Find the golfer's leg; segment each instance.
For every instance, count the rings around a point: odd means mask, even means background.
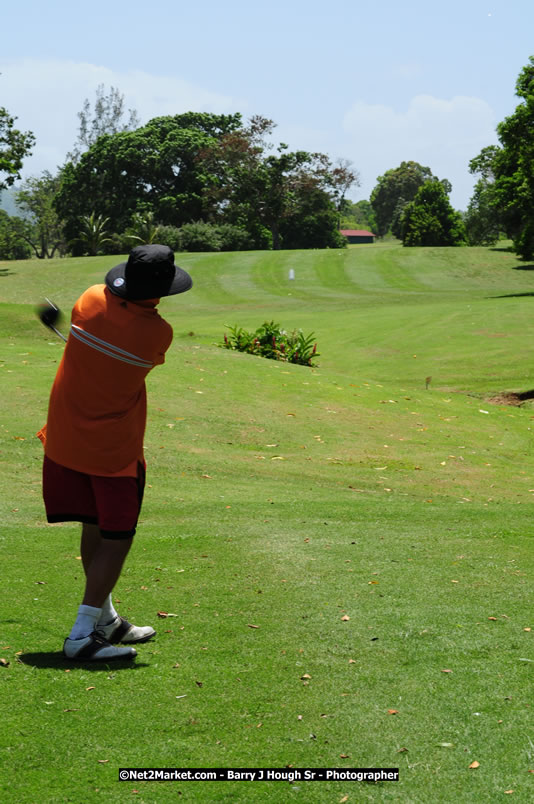
[[[101,608],[105,600],[111,592],[119,577],[126,557],[132,544],[133,538],[117,539],[111,539],[101,538],[100,543],[94,552],[86,571],[86,582],[85,593],[82,604],[97,608]]]
[[[95,524],[82,524],[81,543],[81,549],[80,549],[83,567],[86,575],[96,552],[100,546],[101,542],[101,538],[99,526]]]

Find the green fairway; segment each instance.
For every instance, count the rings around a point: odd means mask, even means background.
[[[157,627],[157,640],[140,646],[134,666],[65,664],[60,651],[82,596],[79,525],[46,525],[40,487],[42,449],[35,433],[45,421],[48,394],[64,344],[36,320],[33,306],[47,295],[67,314],[61,329],[67,335],[69,310],[79,294],[120,260],[110,257],[0,263],[0,372],[3,394],[0,559],[2,568],[0,671],[4,705],[0,741],[0,795],[3,802],[197,802],[301,801],[494,802],[509,793],[516,802],[534,798],[534,736],[530,690],[534,669],[533,526],[530,507],[534,496],[534,403],[504,404],[505,394],[534,390],[528,343],[534,300],[534,272],[504,248],[404,249],[392,243],[333,250],[176,255],[195,282],[191,293],[164,300],[159,309],[176,333],[165,363],[148,376],[147,486],[138,534],[113,598],[119,611],[135,623]],[[118,782],[118,768],[284,768],[400,768],[400,782]],[[253,329],[272,319],[284,329],[316,333],[318,368],[284,364],[219,348],[227,325]]]

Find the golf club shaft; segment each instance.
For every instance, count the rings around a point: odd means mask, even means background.
[[[65,343],[67,342],[67,338],[57,329],[53,325],[49,325],[50,329],[52,329]]]

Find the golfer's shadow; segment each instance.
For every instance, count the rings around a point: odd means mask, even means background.
[[[99,661],[87,661],[71,659],[67,659],[61,651],[49,652],[44,652],[26,653],[22,654],[17,657],[18,661],[24,664],[40,669],[57,669],[63,671],[67,669],[79,669],[95,671],[126,670],[135,670],[150,666],[146,663],[128,660]]]

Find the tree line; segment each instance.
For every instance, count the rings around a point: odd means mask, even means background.
[[[42,258],[62,254],[123,253],[139,242],[164,242],[177,251],[344,247],[347,241],[339,233],[340,228],[368,228],[380,237],[391,234],[408,246],[491,245],[502,236],[512,239],[515,252],[526,260],[534,257],[534,56],[515,83],[520,102],[513,113],[497,126],[498,146],[488,146],[469,162],[469,170],[478,178],[466,212],[455,211],[449,201],[451,183],[433,175],[431,169],[409,160],[379,177],[368,201],[352,202],[345,197],[351,188],[359,185],[359,174],[346,159],[334,162],[325,154],[291,150],[283,143],[273,145],[274,122],[258,115],[245,122],[240,114],[189,113],[155,118],[142,127],[134,110],[125,110],[123,96],[113,86],[108,94],[100,85],[93,111],[87,99],[78,115],[80,123],[77,143],[55,175],[47,171],[24,181],[16,195],[20,216],[10,216],[0,209],[0,259],[20,258],[32,255]],[[35,142],[34,134],[17,130],[8,111],[0,107],[0,190],[20,179],[20,171]]]
[[[333,162],[326,154],[291,150],[283,143],[273,145],[274,122],[258,115],[245,123],[240,114],[189,113],[155,118],[142,127],[132,109],[126,119],[122,95],[113,87],[108,95],[100,86],[93,112],[87,100],[80,114],[79,137],[65,164],[54,175],[47,171],[25,180],[15,197],[21,216],[10,216],[0,211],[0,258],[34,256],[42,258],[63,254],[123,253],[139,242],[164,242],[176,250],[231,250],[269,248],[339,248],[347,244],[339,232],[339,216],[346,192],[360,180],[348,160]],[[18,145],[11,157],[6,144],[5,158],[0,164],[0,180],[5,188],[19,178],[23,156],[30,153],[34,137],[15,130],[13,117],[5,121],[12,142]]]

